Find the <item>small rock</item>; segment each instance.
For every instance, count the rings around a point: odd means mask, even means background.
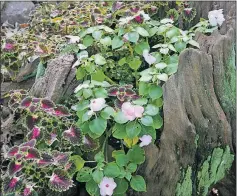
[[[15,1],[13,2],[5,2],[5,3],[2,10],[1,17],[1,23],[3,23],[6,21],[7,21],[11,24],[14,25],[16,22],[20,24],[25,23],[27,23],[29,19],[29,15],[32,10],[33,10],[35,6],[34,3],[30,2],[19,2]]]

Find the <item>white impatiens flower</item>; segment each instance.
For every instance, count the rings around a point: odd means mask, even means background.
[[[138,15],[142,15],[144,20],[145,21],[150,20],[150,16],[147,14],[142,10],[143,11],[138,12],[137,16]]]
[[[211,25],[212,26],[217,26],[217,25],[221,26],[224,21],[225,21],[223,13],[223,9],[218,9],[220,10],[214,10],[209,12],[208,14],[208,18]]]
[[[112,196],[113,194],[114,189],[118,186],[117,185],[114,180],[113,178],[104,177],[98,186],[99,186],[100,190],[100,195],[103,196]]]
[[[163,62],[159,63],[154,66],[159,69],[163,69],[168,66],[167,65],[167,64]]]
[[[89,88],[89,84],[81,84],[79,85],[78,85],[74,91],[74,93],[76,93],[82,89],[85,88]]]
[[[156,62],[156,58],[150,54],[149,55],[149,51],[148,50],[144,50],[143,52],[143,56],[146,62],[150,65]]]
[[[149,135],[144,135],[140,138],[139,138],[141,141],[142,142],[138,145],[141,147],[149,145],[152,141],[152,137]]]
[[[157,75],[157,78],[162,81],[165,81],[165,83],[168,79],[168,75],[166,73],[162,73],[162,74]]]
[[[71,44],[75,43],[79,43],[80,39],[80,37],[78,36],[66,35],[68,36],[64,36],[69,39],[69,43],[73,43]]]
[[[89,108],[90,106],[91,111],[96,112],[102,110],[105,106],[106,108],[106,104],[105,104],[106,102],[104,98],[95,98],[97,99],[92,99],[90,102]]]

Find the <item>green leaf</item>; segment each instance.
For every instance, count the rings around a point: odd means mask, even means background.
[[[142,130],[139,136],[142,137],[144,135],[150,135],[152,138],[154,142],[156,138],[156,129],[154,127],[150,126],[146,126],[142,125]]]
[[[174,45],[175,49],[180,53],[182,51],[186,48],[186,43],[184,42],[176,42]]]
[[[126,128],[125,130],[125,125],[116,123],[113,128],[112,130],[113,132],[113,137],[117,138],[118,139],[123,139],[127,137]]]
[[[82,169],[85,163],[84,159],[80,156],[78,155],[74,155],[70,157],[70,161],[71,159],[74,163],[76,167],[76,171],[78,171]]]
[[[126,166],[129,161],[128,156],[124,154],[120,154],[116,156],[115,157],[117,165],[121,167]]]
[[[110,37],[108,36],[102,39],[100,39],[100,42],[104,47],[109,46],[112,44],[112,41]]]
[[[84,68],[83,67],[79,67],[77,70],[76,75],[77,80],[81,80],[82,79],[86,76],[86,72]]]
[[[97,153],[94,157],[95,161],[98,162],[103,162],[104,160],[104,155],[101,151]]]
[[[145,98],[139,98],[135,100],[133,100],[133,102],[134,104],[142,106],[147,104],[148,100]]]
[[[99,65],[103,65],[106,64],[106,59],[102,56],[100,54],[96,54],[94,57],[95,59],[95,63]]]
[[[86,100],[87,99],[92,96],[93,93],[91,89],[87,88],[89,89],[83,89],[83,96]]]
[[[153,127],[156,129],[160,129],[161,128],[163,124],[163,120],[161,116],[159,115],[157,115],[153,117]]]
[[[128,63],[131,69],[132,68],[133,70],[137,70],[140,66],[142,62],[141,61],[139,57],[133,57],[135,58],[131,59],[132,60],[128,62]]]
[[[135,43],[137,42],[139,38],[139,34],[136,32],[130,32],[126,34],[128,35],[128,41]]]
[[[93,180],[98,184],[102,181],[103,177],[103,172],[99,170],[95,170],[92,174]]]
[[[155,61],[156,64],[160,62],[162,58],[162,55],[158,52],[154,52],[150,54],[156,58],[156,63]]]
[[[107,164],[104,169],[104,175],[107,177],[115,178],[115,177],[119,176],[120,172],[120,170],[118,166],[115,162],[111,162]]]
[[[100,87],[101,88],[96,88],[94,89],[94,93],[96,98],[107,98],[108,97],[108,93],[107,92],[104,88]]]
[[[120,27],[118,31],[118,36],[120,36],[124,34],[125,34],[125,29],[122,27]]]
[[[143,54],[143,50],[148,50],[149,52],[150,48],[150,47],[148,43],[146,42],[141,42],[137,44],[136,45],[134,49],[137,54],[142,55]]]
[[[122,66],[123,65],[126,63],[126,57],[124,57],[118,61],[118,65]]]
[[[153,100],[160,98],[163,94],[162,88],[160,86],[156,85],[151,85],[149,88],[149,95],[152,99]]]
[[[100,40],[102,36],[103,32],[100,30],[96,30],[98,31],[94,31],[93,30],[92,35],[95,40]]]
[[[156,106],[151,104],[148,104],[145,109],[145,113],[149,115],[153,116],[157,114],[158,114],[159,110],[160,109]]]
[[[140,35],[145,37],[149,36],[149,33],[143,28],[138,26],[136,29],[136,30]]]
[[[92,179],[91,181],[90,179],[90,181],[86,183],[86,190],[91,196],[95,196],[96,194],[99,190],[98,184]]]
[[[88,112],[85,112],[82,116],[82,122],[85,122],[89,120],[92,116],[93,115],[88,115]]]
[[[92,74],[91,75],[92,80],[99,81],[99,82],[103,82],[105,78],[105,75],[102,70],[99,70],[94,73]]]
[[[189,44],[198,48],[200,48],[199,43],[194,40],[189,40],[188,44]]]
[[[89,100],[84,100],[80,102],[80,103],[76,105],[76,110],[78,111],[82,111],[87,108],[89,107]]]
[[[92,178],[92,169],[88,167],[85,167],[81,169],[77,174],[76,180],[80,182],[87,182],[91,180]]]
[[[133,122],[129,122],[126,126],[126,131],[128,138],[132,139],[137,136],[138,136],[141,130],[141,127],[139,123],[135,121],[131,121]]]
[[[145,160],[145,153],[144,149],[143,149],[137,145],[134,145],[128,152],[127,154],[129,159],[132,163],[139,164],[143,163]]]
[[[126,193],[126,192],[128,188],[128,182],[124,179],[123,178],[121,179],[116,178],[115,181],[115,182],[117,185],[117,186],[114,190],[113,196],[114,195],[122,194]]]
[[[177,27],[173,27],[166,32],[166,37],[171,38],[175,36],[181,35],[180,34],[180,32],[178,28]]]
[[[124,150],[114,150],[112,153],[112,157],[114,158],[119,155],[125,155],[125,154]]]
[[[141,123],[146,126],[153,126],[153,118],[150,116],[143,116],[141,119]]]
[[[149,31],[148,29],[150,37],[154,36],[157,32],[158,31],[158,27],[152,27],[154,28],[150,28]]]
[[[178,68],[178,63],[171,63],[173,64],[168,64],[166,68],[165,67],[165,72],[169,75],[171,75],[177,72]]]
[[[168,27],[166,25],[162,25],[158,27],[157,32],[158,35],[162,35],[167,29],[168,31]]]
[[[125,176],[125,178],[129,181],[130,181],[132,177],[131,173],[127,172]]]
[[[144,96],[148,94],[149,86],[146,82],[139,82],[139,95],[143,95]]]
[[[137,164],[133,163],[129,163],[127,167],[127,171],[129,171],[131,173],[135,172],[137,169]]]
[[[89,127],[91,131],[92,132],[99,136],[101,136],[104,132],[106,130],[107,124],[107,120],[104,119],[100,117],[98,117],[96,118],[89,123]]]
[[[114,118],[115,122],[120,123],[118,124],[123,124],[127,122],[128,120],[125,116],[120,110],[119,112],[115,114]]]
[[[83,40],[83,45],[87,47],[91,46],[93,44],[93,40],[92,36],[88,35],[86,35]]]
[[[146,190],[146,184],[144,178],[142,176],[136,175],[137,176],[133,176],[131,180],[130,185],[132,188],[133,189],[136,191],[141,192],[145,192]]]
[[[124,43],[124,42],[120,37],[116,36],[115,36],[112,41],[112,50],[117,49],[115,48],[120,48]]]
[[[115,111],[112,107],[108,106],[110,107],[107,107],[100,113],[101,117],[105,119],[109,119],[111,117],[109,116],[114,116],[115,112]]]

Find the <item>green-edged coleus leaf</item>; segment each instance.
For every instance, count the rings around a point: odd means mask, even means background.
[[[67,107],[66,107],[62,105],[58,105],[52,110],[50,110],[50,114],[60,117],[69,116],[71,115]]]
[[[25,147],[23,146],[31,147],[35,147],[36,143],[36,139],[32,139],[29,141],[25,142],[20,145],[20,147]]]
[[[38,161],[37,159],[37,166],[40,167],[44,167],[50,165],[54,163],[54,159],[53,156],[48,153],[43,152],[42,154],[41,152],[41,157]]]
[[[182,15],[185,20],[189,22],[193,20],[196,15],[196,9],[194,8],[184,8],[182,12]]]
[[[50,178],[48,185],[50,186],[48,187],[54,191],[56,191],[60,192],[68,190],[69,188],[73,186],[73,181],[65,170],[59,169],[55,169],[51,177]]]
[[[82,139],[82,135],[81,130],[77,127],[73,125],[69,128],[70,129],[64,131],[63,134],[64,139],[68,140],[72,145],[80,145],[82,142],[81,143]]]
[[[11,161],[8,166],[8,172],[9,176],[12,176],[18,172],[21,171],[22,167],[23,169],[23,163],[20,161]]]
[[[21,108],[29,108],[32,103],[32,97],[28,97],[24,98],[21,102],[20,105]]]
[[[36,124],[40,121],[40,117],[36,115],[27,115],[25,120],[25,124],[28,129],[31,130],[33,129]]]
[[[21,148],[22,151],[22,148],[27,148],[25,154],[24,159],[29,160],[35,160],[40,159],[40,153],[39,152],[36,148],[22,147]]]
[[[22,183],[22,179],[21,181],[20,177],[11,177],[13,178],[6,177],[3,182],[3,188],[4,194],[14,193],[15,192],[21,189],[23,184]]]
[[[41,98],[40,105],[41,109],[45,110],[49,110],[55,107],[55,106],[54,102],[48,99],[44,99],[46,98],[42,99]]]
[[[52,155],[54,160],[54,164],[57,165],[66,165],[66,164],[69,160],[70,154],[72,153],[68,152],[61,152],[54,150],[53,152],[52,150]]]
[[[43,137],[43,132],[40,127],[34,126],[31,132],[28,133],[26,137],[29,139],[27,140],[37,139],[35,140],[40,141]]]
[[[22,196],[38,196],[38,193],[33,189],[32,185],[26,185],[22,191]]]
[[[16,156],[19,152],[19,147],[17,146],[12,147],[7,153],[7,156],[8,158],[15,157],[15,154]]]
[[[82,150],[82,151],[87,152],[93,151],[98,149],[100,145],[99,141],[98,139],[94,139],[89,136],[90,135],[85,135],[84,137],[83,135],[82,144],[84,144],[80,146]]]
[[[54,142],[58,140],[57,138],[57,134],[53,132],[52,133],[46,134],[44,134],[44,142],[49,146],[51,146]]]

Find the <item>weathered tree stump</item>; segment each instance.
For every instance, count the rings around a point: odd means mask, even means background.
[[[184,196],[199,195],[205,195],[199,192],[198,187],[199,180],[198,172],[204,168],[204,162],[212,153],[215,148],[220,147],[224,149],[227,145],[231,147],[231,152],[235,154],[236,122],[236,102],[235,98],[236,86],[235,74],[236,70],[235,65],[235,22],[234,24],[236,14],[233,10],[235,6],[235,2],[194,2],[194,7],[197,7],[198,18],[205,16],[207,18],[208,10],[224,8],[228,10],[224,10],[226,20],[220,32],[216,31],[210,36],[206,36],[202,34],[198,33],[196,37],[200,45],[200,50],[194,49],[187,49],[181,53],[179,60],[179,65],[178,72],[169,78],[168,82],[163,86],[164,96],[164,105],[163,109],[164,117],[164,127],[158,147],[154,145],[146,148],[146,162],[139,171],[145,178],[147,182],[147,193],[139,193],[131,192],[130,195],[146,195],[169,196],[180,195]],[[210,187],[205,187],[210,191],[213,187],[217,189],[220,195],[230,196],[235,195],[235,162],[234,160],[231,170],[227,176],[217,184],[212,183]],[[177,186],[179,182],[186,193],[181,194],[177,192]],[[222,157],[219,167],[225,167],[221,164],[227,161]]]

